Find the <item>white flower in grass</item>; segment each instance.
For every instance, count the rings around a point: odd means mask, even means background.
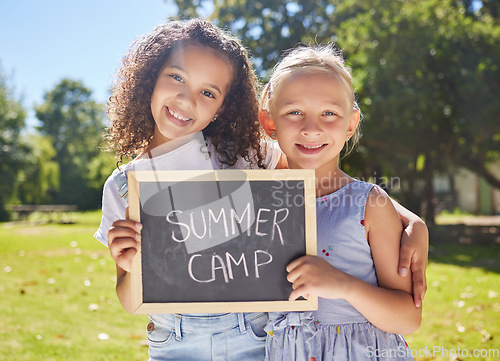
[[[460,296],[463,299],[468,298],[472,298],[476,295],[474,293],[466,292],[465,293],[461,293]]]
[[[84,285],[84,286],[89,287],[91,286],[91,281],[87,279],[83,281]]]
[[[497,297],[498,295],[498,293],[492,290],[489,290],[488,294],[488,298],[492,299]]]
[[[97,304],[93,303],[89,305],[88,308],[89,311],[95,311],[99,309],[99,306]]]
[[[108,334],[104,333],[100,333],[99,335],[98,333],[98,339],[102,341],[105,341],[110,339],[110,336]]]
[[[53,278],[49,278],[47,282],[50,284],[55,284],[56,282],[57,281]]]

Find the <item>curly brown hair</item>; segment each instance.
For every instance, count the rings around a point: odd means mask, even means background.
[[[236,37],[205,20],[198,19],[172,20],[165,24],[155,27],[152,32],[132,44],[128,53],[124,56],[121,67],[117,72],[114,85],[108,103],[108,113],[111,125],[107,130],[106,138],[110,147],[122,161],[124,157],[132,158],[136,156],[148,146],[153,136],[155,125],[150,106],[151,98],[159,72],[163,65],[178,47],[188,45],[199,45],[214,49],[231,64],[232,70],[231,84],[223,103],[222,110],[216,121],[209,124],[203,131],[204,137],[210,137],[221,162],[230,166],[235,164],[238,156],[256,163],[259,167],[264,168],[260,145],[260,128],[258,116],[257,80],[249,59],[248,52]],[[255,156],[252,160],[251,147],[255,150]]]

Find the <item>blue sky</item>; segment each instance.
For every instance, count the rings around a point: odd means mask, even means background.
[[[161,0],[86,0],[82,1],[62,0],[0,0],[0,71],[7,77],[8,85],[13,87],[16,99],[22,99],[22,103],[29,112],[28,123],[34,125],[33,105],[43,103],[43,93],[53,89],[60,80],[66,77],[83,82],[85,86],[92,90],[94,100],[104,104],[108,97],[112,76],[119,64],[121,58],[133,40],[149,31],[156,25],[165,21],[167,17],[176,15],[176,9],[172,2]]]

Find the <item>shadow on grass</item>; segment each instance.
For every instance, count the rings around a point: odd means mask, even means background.
[[[462,267],[477,267],[491,272],[500,273],[500,226],[453,224],[447,225],[436,225],[429,228],[429,260],[439,263],[444,263],[456,265]]]

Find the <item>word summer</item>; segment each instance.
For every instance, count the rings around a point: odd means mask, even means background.
[[[168,213],[166,220],[169,224],[181,227],[182,234],[182,238],[178,238],[173,231],[170,238],[176,242],[189,242],[189,240],[195,238],[201,243],[206,240],[209,246],[214,246],[210,241],[211,239],[223,237],[223,239],[232,238],[240,234],[243,229],[248,236],[254,235],[258,237],[270,236],[273,241],[277,235],[282,245],[284,244],[283,233],[280,225],[288,218],[289,212],[287,208],[272,209],[266,208],[260,208],[256,213],[256,217],[253,213],[251,203],[247,203],[243,210],[240,214],[232,208],[229,209],[221,208],[217,211],[201,208],[196,211],[186,212],[179,210],[174,210]]]

